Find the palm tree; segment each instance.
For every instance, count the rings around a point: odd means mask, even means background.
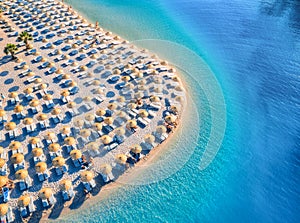
[[[4,11],[4,10],[0,4],[0,18],[2,18],[2,14]]]
[[[15,54],[18,49],[16,45],[14,44],[8,43],[4,49],[4,52],[6,55],[11,54],[12,59],[13,59],[17,58],[15,56]]]
[[[33,38],[31,34],[25,31],[23,31],[23,32],[19,34],[18,40],[23,41],[26,46],[26,50],[30,49],[29,48],[29,44],[28,42],[33,40]]]

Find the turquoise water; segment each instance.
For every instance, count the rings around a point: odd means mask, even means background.
[[[299,58],[300,10],[299,1],[279,1],[264,0],[260,1],[178,0],[84,0],[67,0],[74,7],[93,21],[99,21],[100,25],[131,41],[143,39],[158,39],[169,40],[184,45],[202,57],[211,70],[207,70],[204,63],[199,65],[201,72],[195,72],[185,76],[190,86],[195,104],[198,108],[199,121],[189,127],[194,130],[200,126],[199,135],[191,133],[193,137],[200,136],[198,142],[179,140],[175,143],[191,149],[193,153],[183,167],[167,178],[150,184],[136,186],[132,185],[125,186],[109,197],[87,209],[75,211],[74,215],[68,217],[68,221],[79,222],[232,222],[300,222],[299,190],[299,103],[299,68]],[[226,119],[219,119],[219,123],[213,123],[214,114],[222,105],[214,107],[210,99],[214,92],[207,93],[204,82],[201,88],[192,80],[199,80],[203,72],[214,75],[220,84],[215,86],[215,90],[221,89],[225,100],[226,110]],[[208,143],[215,126],[221,127],[226,120],[226,131],[220,149],[212,163],[204,170],[199,170],[199,162]],[[212,81],[206,84],[216,84]]]

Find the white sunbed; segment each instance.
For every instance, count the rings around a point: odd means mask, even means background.
[[[0,175],[2,176],[6,176],[8,174],[7,163],[5,163],[3,167],[0,168]]]
[[[37,157],[33,157],[34,163],[37,164],[39,162],[45,162],[46,161],[46,157],[43,153],[41,156]]]

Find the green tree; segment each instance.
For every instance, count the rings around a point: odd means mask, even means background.
[[[26,50],[30,49],[29,48],[29,41],[32,41],[33,39],[32,35],[29,33],[25,31],[23,31],[23,32],[19,34],[18,40],[23,41],[26,46]]]
[[[7,55],[10,54],[12,58],[13,59],[17,58],[15,56],[15,54],[18,49],[16,45],[14,44],[8,43],[4,49],[4,53]]]

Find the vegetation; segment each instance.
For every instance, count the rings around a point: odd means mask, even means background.
[[[4,53],[7,55],[10,54],[12,58],[12,59],[16,59],[16,58],[15,54],[18,49],[16,45],[14,44],[8,43],[4,49]]]
[[[33,39],[32,35],[29,33],[25,31],[23,31],[23,32],[19,34],[18,40],[23,41],[26,47],[26,50],[28,50],[30,45],[29,46],[29,41],[32,41]]]

